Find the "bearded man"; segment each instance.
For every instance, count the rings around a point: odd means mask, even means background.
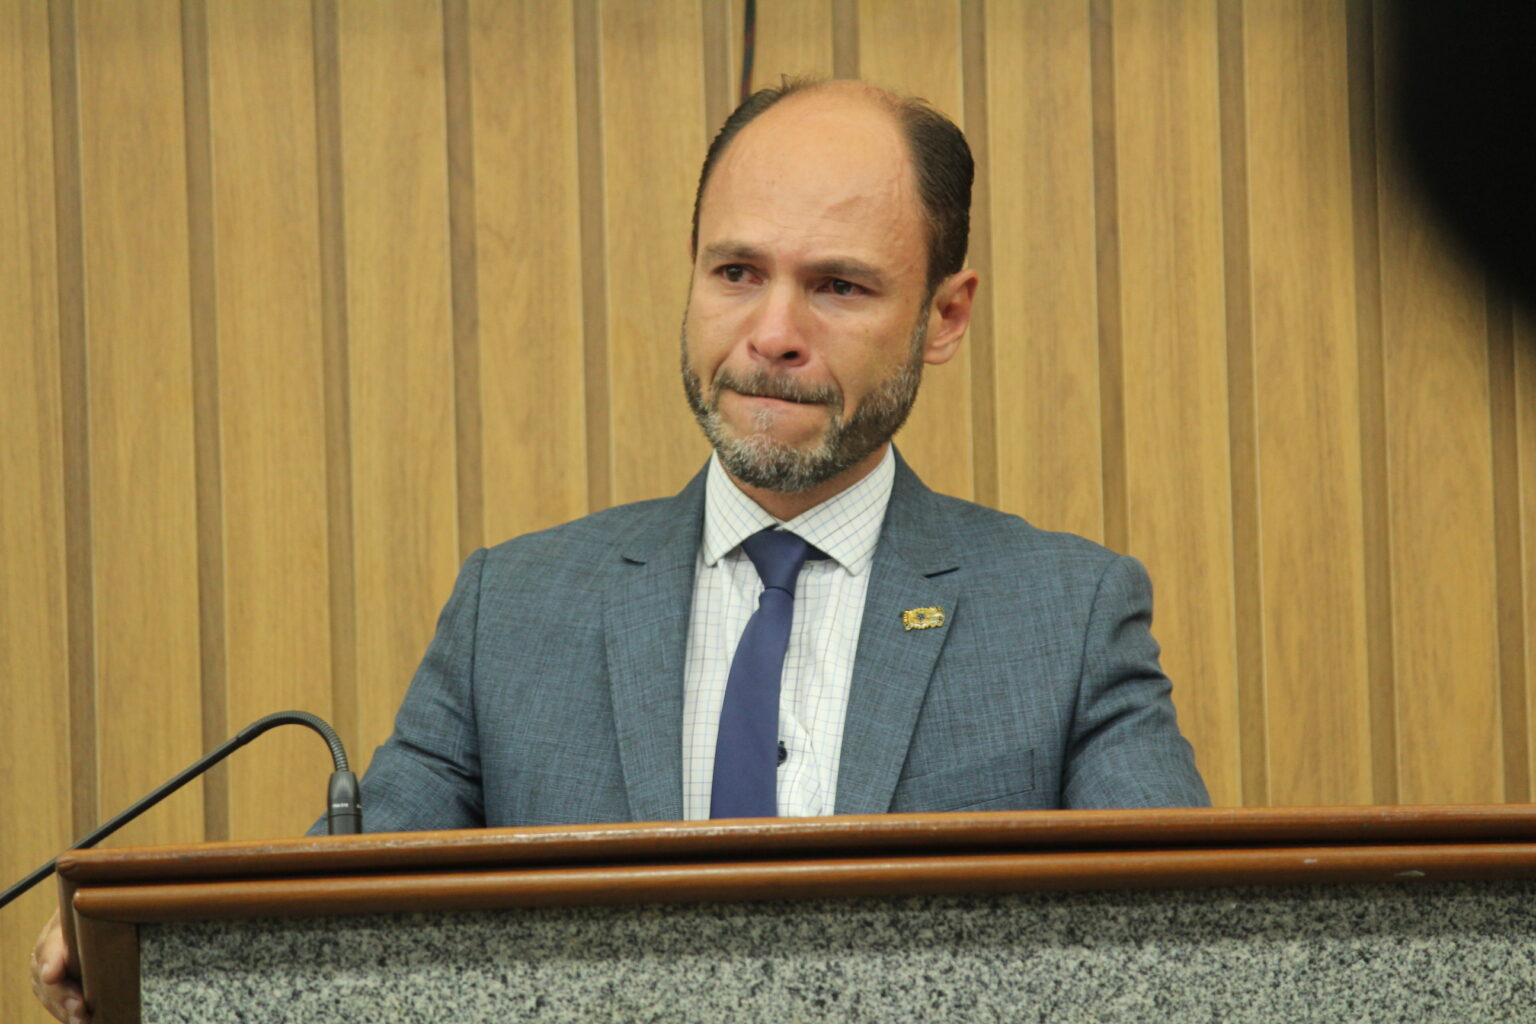
[[[362,787],[370,830],[954,810],[1198,805],[1209,801],[1175,716],[1150,632],[1150,588],[1140,564],[1076,537],[1040,532],[1019,519],[927,491],[890,443],[914,402],[923,366],[951,359],[968,325],[978,274],[964,267],[973,161],[961,131],[923,104],[854,82],[818,82],[759,92],[733,114],[708,150],[695,203],[692,280],[682,334],[682,375],[687,398],[716,454],[678,497],[615,508],[475,554],[467,561],[390,739],[376,754]]]

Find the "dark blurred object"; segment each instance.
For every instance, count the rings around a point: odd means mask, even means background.
[[[1536,3],[1531,0],[1392,0],[1387,4],[1391,78],[1390,109],[1408,159],[1431,200],[1493,278],[1510,287],[1529,309],[1536,309],[1536,161],[1532,138],[1536,128]]]

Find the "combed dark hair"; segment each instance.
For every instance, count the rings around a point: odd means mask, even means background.
[[[876,91],[901,126],[913,164],[928,235],[927,287],[930,298],[944,278],[963,269],[968,246],[970,204],[975,162],[963,133],[953,122],[920,99]],[[784,78],[779,87],[756,91],[730,114],[709,146],[700,173],[693,211],[691,246],[697,252],[699,216],[703,194],[714,167],[730,143],[744,127],[782,99],[824,84],[820,79]]]

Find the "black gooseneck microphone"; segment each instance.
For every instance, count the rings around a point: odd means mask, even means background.
[[[286,724],[304,725],[319,733],[330,747],[334,768],[328,787],[327,821],[330,834],[353,834],[363,831],[358,780],[349,767],[343,744],[334,729],[316,715],[302,711],[285,711],[268,715],[250,724],[230,739],[75,844],[69,849],[89,849],[170,795],[236,750],[272,728]],[[0,894],[0,909],[54,872],[57,864],[54,858]]]

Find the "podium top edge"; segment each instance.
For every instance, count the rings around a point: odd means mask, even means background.
[[[861,852],[944,853],[1226,848],[1231,849],[1340,843],[1353,845],[1536,841],[1536,804],[1260,808],[1207,808],[951,813],[568,825],[226,841],[191,844],[68,851],[58,859],[59,876],[77,883],[133,882],[175,876],[183,880],[418,870],[437,867],[524,867],[583,864],[621,864],[722,858],[779,858],[798,854],[853,855]]]

